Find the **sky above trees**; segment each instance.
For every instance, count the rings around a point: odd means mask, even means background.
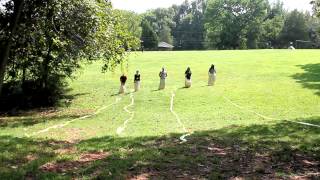
[[[134,11],[140,13],[144,12],[149,9],[154,9],[160,7],[169,7],[174,4],[183,4],[181,3],[185,0],[111,0],[115,8]],[[285,8],[290,10],[297,9],[305,11],[306,10],[311,10],[310,0],[281,0],[284,2]],[[273,2],[277,0],[275,0],[270,0],[270,2]]]

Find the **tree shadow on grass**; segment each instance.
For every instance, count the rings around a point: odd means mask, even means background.
[[[70,106],[73,100],[80,96],[84,96],[90,93],[70,93],[72,89],[64,86],[57,89],[50,90],[42,89],[31,88],[31,90],[26,90],[24,91],[20,89],[16,90],[15,88],[8,87],[4,88],[4,90],[0,98],[0,115],[12,115],[10,116],[22,115],[31,111],[42,109],[50,109],[58,107],[66,106]]]
[[[312,64],[302,65],[297,66],[301,68],[306,72],[293,75],[292,77],[297,80],[297,82],[301,83],[303,86],[304,87],[309,89],[316,90],[316,94],[319,95],[320,95],[320,63],[316,64]]]
[[[279,123],[267,125],[254,125],[245,127],[237,126],[229,127],[213,131],[195,132],[192,136],[188,137],[189,141],[182,145],[178,140],[181,134],[172,134],[166,137],[157,138],[155,137],[144,137],[132,139],[106,137],[82,141],[78,146],[80,150],[89,151],[100,149],[112,152],[112,156],[97,164],[90,167],[82,173],[86,174],[92,172],[102,172],[98,177],[102,178],[115,178],[119,177],[128,178],[151,178],[175,179],[179,178],[186,179],[198,179],[202,178],[217,179],[228,179],[238,177],[246,179],[262,179],[287,178],[290,176],[311,177],[320,177],[317,173],[320,172],[320,129],[287,122],[279,122]],[[308,119],[300,120],[309,123],[320,124],[320,116]]]
[[[30,117],[15,117],[11,118],[7,117],[0,118],[0,128],[8,127],[10,128],[25,127],[32,126],[38,124],[47,122],[52,121],[59,121],[67,119],[74,119],[82,117],[89,114],[68,114],[64,115],[55,115],[44,117],[46,116]]]
[[[72,89],[68,88],[70,89],[66,89],[65,94],[61,96],[61,97],[57,103],[49,107],[35,107],[23,109],[16,108],[10,109],[10,108],[5,111],[1,111],[0,107],[0,127],[7,127],[14,128],[22,126],[31,126],[36,124],[43,123],[49,121],[57,121],[67,119],[73,119],[81,117],[93,113],[93,110],[85,109],[73,110],[69,112],[60,112],[56,107],[69,106],[74,99],[80,96],[87,95],[88,93],[67,94]],[[4,103],[6,102],[1,102]]]
[[[295,178],[316,179],[320,177],[320,129],[284,121],[279,121],[271,124],[244,126],[232,126],[216,130],[196,132],[187,138],[188,142],[180,144],[179,138],[182,134],[171,134],[161,137],[137,137],[133,138],[108,136],[84,140],[74,145],[79,153],[98,152],[108,152],[109,155],[91,162],[82,167],[74,164],[79,161],[71,160],[51,162],[55,168],[47,169],[40,168],[50,161],[46,154],[43,155],[46,160],[33,164],[32,168],[22,168],[27,166],[18,166],[19,177],[24,178],[31,173],[36,177],[42,177],[47,176],[57,178],[61,177],[68,178],[107,179],[128,179],[132,178],[143,179],[220,179],[242,178],[247,179],[284,179]],[[1,156],[2,166],[9,163],[13,165],[22,161],[10,160],[22,158],[29,153],[38,153],[46,141],[35,144],[32,140],[22,139],[14,139],[10,137],[0,137]],[[320,125],[320,116],[298,121]],[[8,170],[5,177],[10,177],[11,172],[13,177],[17,177],[13,170]],[[67,168],[66,164],[76,165],[76,168]],[[4,152],[10,152],[10,156],[6,157]],[[6,168],[0,167],[0,170]]]
[[[26,138],[18,138],[10,136],[0,136],[0,175],[1,179],[41,179],[45,176],[47,178],[51,176],[51,173],[46,173],[44,174],[40,172],[39,167],[43,164],[51,161],[56,158],[55,150],[67,145],[67,142],[37,140],[33,140]],[[53,174],[52,177],[59,177],[59,174]]]

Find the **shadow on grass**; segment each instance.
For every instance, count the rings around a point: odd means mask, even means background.
[[[191,89],[191,87],[186,87],[184,86],[177,89],[180,90]]]
[[[297,82],[301,83],[303,86],[304,87],[309,89],[316,90],[316,94],[319,95],[320,95],[320,65],[319,63],[317,64],[313,64],[301,65],[297,66],[300,67],[306,72],[293,75],[292,77],[297,80]]]
[[[7,137],[0,137],[1,157],[0,177],[4,172],[5,177],[13,177],[24,178],[31,174],[37,177],[108,179],[150,178],[163,179],[199,179],[203,178],[214,179],[225,179],[236,178],[255,179],[306,178],[315,179],[320,177],[320,129],[282,121],[267,125],[231,126],[217,130],[196,132],[188,138],[188,142],[183,144],[178,141],[181,134],[172,134],[161,137],[139,137],[133,138],[113,137],[109,136],[84,140],[74,146],[79,154],[91,152],[109,152],[106,157],[72,169],[65,167],[66,164],[72,164],[79,161],[59,162],[51,161],[59,155],[50,153],[55,147],[43,146],[47,141],[36,143],[32,140]],[[26,162],[22,159],[29,154],[38,154],[39,158],[33,162]],[[320,124],[320,116],[307,119],[298,119],[307,123]],[[40,170],[43,165],[50,161],[54,163],[53,169]],[[6,164],[17,166],[17,169],[8,169]]]
[[[72,90],[67,88],[64,95],[61,95],[60,99],[58,99],[56,103],[50,106],[38,107],[37,106],[28,108],[24,107],[16,107],[12,109],[8,108],[7,111],[1,111],[4,108],[0,108],[0,127],[8,127],[13,128],[23,126],[30,126],[41,123],[49,121],[57,121],[65,119],[73,119],[77,118],[93,113],[93,110],[85,109],[74,110],[63,114],[56,109],[59,107],[69,106],[76,97],[87,95],[88,93],[66,94]],[[2,102],[0,97],[0,105],[7,102]],[[12,104],[19,104],[19,102],[15,102]]]
[[[44,177],[58,177],[61,175],[49,173],[42,174],[39,169],[40,166],[45,163],[54,160],[56,157],[55,150],[67,145],[67,142],[49,141],[41,141],[33,140],[25,138],[17,138],[9,136],[0,136],[0,165],[1,163],[0,171],[0,175],[1,179],[38,179]]]
[[[66,106],[70,106],[73,100],[80,96],[84,96],[90,93],[77,93],[71,94],[72,89],[64,86],[52,90],[48,89],[38,89],[34,87],[30,89],[24,91],[20,88],[15,87],[11,87],[8,85],[9,87],[4,88],[4,90],[0,98],[0,115],[18,116],[22,115],[31,111],[42,109],[50,109],[58,107]]]
[[[47,117],[43,116],[33,117],[15,117],[11,118],[7,117],[0,118],[0,128],[3,127],[7,127],[11,128],[32,126],[36,124],[38,124],[50,121],[58,121],[66,119],[74,119],[85,116],[86,114],[81,115],[80,113],[79,115],[73,114],[68,114],[64,115],[55,115]]]

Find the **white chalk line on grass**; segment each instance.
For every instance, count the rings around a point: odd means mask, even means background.
[[[187,141],[186,137],[190,136],[193,133],[189,133],[182,122],[178,115],[174,110],[173,108],[174,104],[174,100],[175,94],[173,90],[172,93],[171,100],[170,109],[171,113],[175,116],[177,121],[182,128],[185,134],[183,135],[179,138],[181,140],[181,144],[182,143],[188,142]]]
[[[70,120],[64,123],[52,126],[42,130],[35,132],[31,134],[24,133],[28,137],[37,135],[43,133],[45,133],[51,130],[52,129],[56,129],[64,127],[68,125],[73,122],[77,121],[78,120],[86,119],[99,114],[104,110],[105,110],[112,106],[117,104],[122,99],[120,98],[116,98],[116,101],[114,103],[104,106],[103,107],[98,109],[95,113],[81,117],[73,119],[74,120]]]
[[[130,117],[124,121],[123,125],[117,128],[116,134],[117,133],[119,135],[123,133],[123,132],[126,128],[127,123],[134,118],[135,113],[128,110],[128,108],[134,105],[134,96],[132,92],[130,94],[131,102],[132,103],[128,105],[123,108],[123,110],[129,114],[130,114]]]
[[[252,110],[246,108],[235,103],[231,100],[228,98],[224,96],[222,96],[224,99],[234,106],[240,109],[242,109],[248,112],[250,112],[264,119],[268,120],[272,120],[279,121],[284,120],[282,119],[274,118],[263,115]],[[284,121],[288,121],[289,122],[298,124],[303,125],[309,126],[316,127],[320,128],[320,125],[317,125],[309,123],[296,121],[288,120],[285,119]]]

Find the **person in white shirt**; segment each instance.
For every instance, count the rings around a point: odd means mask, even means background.
[[[165,89],[165,81],[167,77],[167,73],[165,69],[166,68],[162,68],[161,72],[159,73],[160,81],[159,90],[161,90]]]

